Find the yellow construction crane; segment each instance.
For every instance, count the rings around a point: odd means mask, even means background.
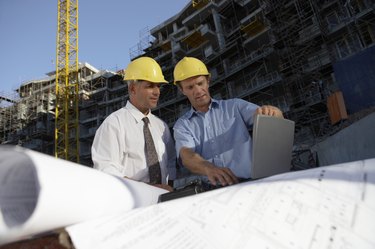
[[[56,97],[55,122],[55,157],[77,162],[79,162],[79,111],[78,107],[79,101],[79,76],[78,71],[79,67],[78,56],[78,0],[58,0],[58,18],[56,56],[56,85],[55,89]]]

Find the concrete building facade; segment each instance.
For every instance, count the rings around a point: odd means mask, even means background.
[[[348,125],[352,116],[375,107],[374,85],[375,23],[375,0],[335,0],[331,1],[299,0],[213,0],[211,1],[194,1],[188,4],[177,14],[145,33],[139,44],[129,51],[132,59],[142,56],[150,56],[159,62],[168,81],[173,82],[173,66],[185,56],[197,57],[206,63],[211,74],[211,95],[216,99],[241,98],[260,105],[267,104],[278,106],[284,113],[286,118],[296,121],[295,148],[295,157],[299,156],[301,151],[312,154],[309,148]],[[4,144],[17,144],[50,154],[53,154],[54,91],[53,72],[48,79],[33,81],[23,84],[17,91],[19,99],[0,109],[0,142]],[[82,164],[91,165],[90,147],[97,128],[110,113],[124,106],[128,97],[126,88],[120,72],[100,71],[85,62],[80,68],[81,89],[80,110],[80,156]],[[177,119],[190,108],[189,102],[172,83],[162,87],[159,105],[153,112],[168,123],[171,128]],[[355,101],[350,98],[353,91],[354,84],[356,93],[361,94],[361,103],[353,108],[349,108]],[[354,69],[353,62],[367,66],[366,70]],[[311,161],[308,166],[314,166],[316,159]]]

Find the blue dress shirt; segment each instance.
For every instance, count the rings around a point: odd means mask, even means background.
[[[178,158],[180,158],[179,154],[181,147],[188,147],[208,161],[220,167],[228,167],[238,178],[250,178],[251,174],[250,170],[252,158],[252,141],[248,131],[251,127],[253,123],[253,116],[258,106],[249,102],[240,99],[218,100],[212,99],[209,109],[206,113],[199,112],[192,108],[186,113],[178,119],[174,126],[174,137],[176,141],[176,150]],[[207,180],[207,177],[203,179]]]

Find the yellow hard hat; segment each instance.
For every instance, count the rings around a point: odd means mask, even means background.
[[[161,69],[158,63],[153,59],[149,57],[141,57],[134,60],[130,63],[125,71],[125,75],[124,80],[143,80],[148,81],[154,83],[168,83],[165,79]]]
[[[192,57],[185,57],[177,63],[174,69],[174,85],[177,82],[187,79],[194,76],[206,75],[210,75],[205,64],[200,60],[196,58]]]

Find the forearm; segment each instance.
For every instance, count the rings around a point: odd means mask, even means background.
[[[207,175],[207,172],[209,168],[211,168],[215,167],[214,165],[206,160],[189,148],[183,147],[180,151],[180,157],[184,166],[190,171],[195,174],[203,175]]]
[[[213,185],[217,185],[219,182],[222,186],[231,185],[235,183],[238,183],[238,179],[229,168],[225,167],[218,167],[201,157],[201,156],[190,149],[183,147],[180,151],[180,156],[185,167],[189,169],[193,173],[207,176],[209,181]]]

